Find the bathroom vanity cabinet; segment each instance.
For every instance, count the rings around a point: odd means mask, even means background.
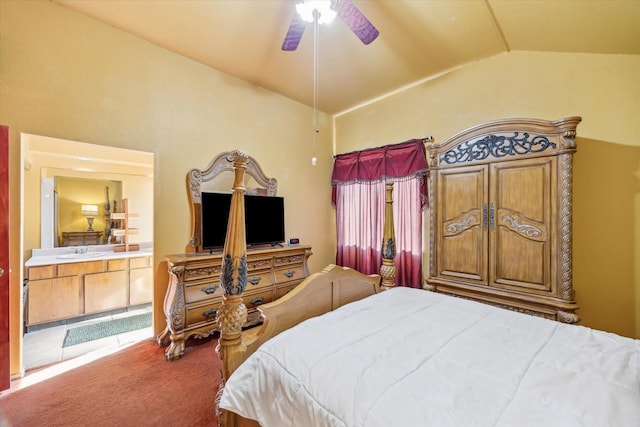
[[[102,258],[69,262],[52,262],[48,264],[26,266],[26,276],[28,281],[25,318],[27,327],[46,323],[148,303],[152,301],[153,276],[151,255],[124,256],[120,253],[116,257],[109,255]]]

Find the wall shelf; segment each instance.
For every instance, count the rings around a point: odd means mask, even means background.
[[[130,235],[138,234],[139,230],[135,228],[131,228],[129,222],[130,218],[138,218],[139,214],[129,212],[128,203],[128,199],[122,199],[122,206],[123,212],[113,213],[111,215],[111,219],[120,221],[120,226],[117,228],[112,228],[111,231],[112,235],[121,238],[121,244],[114,246],[114,252],[121,252],[136,251],[140,249],[140,244],[132,244],[129,239]]]

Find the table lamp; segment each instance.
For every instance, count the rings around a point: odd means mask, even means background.
[[[94,217],[99,213],[99,209],[98,205],[91,205],[87,204],[89,205],[81,205],[81,212],[82,214],[87,216],[87,219],[89,227],[88,227],[87,231],[94,231],[94,230],[92,226],[93,225]]]

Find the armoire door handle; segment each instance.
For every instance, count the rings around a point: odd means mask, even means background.
[[[487,203],[485,202],[483,206],[483,230],[486,231],[487,229]]]
[[[491,202],[490,207],[490,230],[493,231],[494,229],[495,224],[494,211],[494,204],[495,203]]]

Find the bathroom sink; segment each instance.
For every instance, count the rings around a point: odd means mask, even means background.
[[[60,255],[56,256],[56,258],[61,259],[76,259],[91,258],[98,257],[102,256],[106,254],[106,252],[89,252],[85,253],[73,253]]]

